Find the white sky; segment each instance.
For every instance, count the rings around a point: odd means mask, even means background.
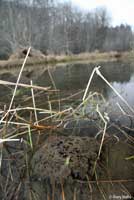
[[[133,26],[134,28],[134,0],[70,0],[72,3],[86,10],[91,10],[99,6],[105,6],[108,10],[110,13],[112,20],[112,24],[114,25],[118,25],[122,23],[127,24],[129,24]]]

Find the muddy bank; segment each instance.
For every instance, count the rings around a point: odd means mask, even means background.
[[[118,141],[113,137],[107,138],[104,143],[100,158],[98,160],[94,172],[94,168],[98,153],[99,149],[100,142],[93,138],[85,137],[72,136],[68,137],[64,136],[59,136],[57,137],[52,137],[48,138],[42,146],[36,151],[31,160],[31,175],[32,179],[31,186],[34,192],[39,200],[49,199],[53,199],[57,200],[65,198],[70,200],[74,198],[80,200],[95,199],[93,200],[102,199],[109,199],[110,195],[125,197],[130,200],[134,194],[134,172],[133,174],[134,166],[134,159],[127,159],[133,154],[134,150],[133,144],[125,141]]]

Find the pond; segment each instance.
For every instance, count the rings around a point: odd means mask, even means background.
[[[42,86],[49,86],[56,87],[56,88],[68,93],[72,94],[72,92],[78,92],[81,88],[81,90],[85,90],[90,76],[94,67],[101,65],[99,66],[101,66],[100,70],[102,74],[111,84],[128,102],[131,106],[134,106],[134,93],[132,92],[134,87],[134,63],[128,63],[112,62],[108,63],[104,62],[104,63],[93,64],[89,63],[85,64],[82,63],[72,64],[61,65],[56,67],[49,67],[49,71],[45,68],[44,72],[42,71],[39,76],[35,78],[35,83]],[[94,92],[96,91],[103,94],[105,98],[109,101],[113,100],[115,101],[119,101],[119,99],[112,90],[102,79],[95,74],[92,80],[89,90]],[[34,77],[29,77],[34,79]],[[51,73],[51,78],[50,76]]]
[[[0,199],[8,199],[7,194],[11,191],[12,199],[23,199],[27,200],[32,199],[42,200],[46,199],[59,200],[72,199],[84,200],[91,199],[95,200],[100,199],[132,199],[134,194],[134,172],[133,174],[134,164],[133,156],[134,148],[134,141],[132,136],[130,141],[128,137],[122,140],[116,135],[113,137],[109,136],[111,131],[114,136],[116,129],[107,129],[106,139],[104,142],[100,157],[96,164],[95,173],[93,173],[94,169],[94,163],[96,162],[100,146],[100,139],[91,136],[91,128],[93,121],[88,118],[82,124],[87,127],[87,121],[90,126],[85,128],[86,135],[83,135],[83,130],[77,135],[78,129],[76,129],[76,134],[72,130],[65,135],[64,132],[66,128],[62,130],[49,129],[50,125],[45,129],[46,124],[41,127],[37,124],[32,122],[38,117],[38,121],[47,118],[46,113],[40,112],[35,113],[34,111],[17,111],[11,116],[9,121],[22,122],[31,124],[31,132],[26,133],[26,127],[14,124],[8,127],[5,122],[5,126],[1,126],[1,134],[24,136],[25,143],[21,145],[16,143],[3,145],[2,177],[1,182],[6,185],[4,196],[2,187],[0,187]],[[134,95],[133,91],[134,81],[134,63],[128,62],[121,63],[121,62],[85,63],[78,63],[57,64],[56,66],[46,66],[42,65],[36,66],[25,66],[20,82],[28,85],[32,79],[34,85],[45,87],[51,86],[50,91],[45,92],[35,89],[33,94],[29,88],[23,89],[19,86],[11,108],[20,108],[24,107],[31,108],[35,103],[38,108],[45,109],[52,111],[68,109],[71,105],[74,109],[82,102],[82,98],[93,69],[97,66],[101,66],[100,71],[105,78],[122,96],[133,109],[134,105]],[[132,113],[129,109],[108,85],[95,73],[91,82],[88,92],[96,92],[102,95],[110,107],[110,111],[116,114],[125,112],[130,114],[132,123],[133,122]],[[0,108],[6,110],[9,106],[13,92],[14,87],[8,83],[5,85],[0,85]],[[0,73],[0,79],[5,81],[16,82],[19,71],[19,69],[14,68],[10,69],[2,69]],[[104,125],[99,124],[99,128],[93,129],[93,135],[100,130],[103,132]],[[77,113],[73,116],[77,118],[82,116]],[[56,116],[54,119],[61,121],[60,116]],[[86,111],[90,109],[90,105],[86,104]],[[121,122],[128,126],[126,119]],[[37,143],[38,133],[40,137],[39,143]],[[31,143],[31,134],[34,135]],[[133,128],[130,133],[133,136]],[[50,118],[53,113],[49,112]],[[122,131],[126,131],[123,126]],[[45,128],[42,130],[38,128]]]
[[[129,62],[124,63],[118,62],[111,62],[109,63],[106,62],[102,63],[95,63],[97,64],[91,63],[77,63],[71,64],[61,65],[54,67],[48,67],[48,71],[45,67],[43,72],[40,71],[40,75],[34,79],[36,84],[43,86],[52,86],[52,88],[56,88],[62,90],[61,94],[64,96],[70,95],[77,92],[81,90],[85,90],[90,76],[94,67],[101,65],[99,66],[101,66],[100,70],[102,74],[110,83],[122,96],[131,105],[129,106],[134,106],[134,95],[133,91],[134,85],[134,63]],[[105,99],[113,104],[113,109],[116,109],[115,104],[118,102],[121,106],[125,106],[124,104],[111,88],[98,76],[95,74],[90,85],[89,91],[96,92],[103,94],[103,95]],[[31,73],[31,78],[33,78]],[[118,109],[120,108],[117,105]]]
[[[81,90],[85,90],[90,76],[95,66],[101,66],[100,70],[102,74],[111,84],[128,102],[132,106],[134,106],[134,95],[133,91],[134,81],[134,63],[128,62],[123,63],[119,62],[105,62],[101,63],[79,63],[61,64],[54,66],[45,66],[41,65],[32,67],[32,66],[25,67],[20,82],[26,83],[30,83],[30,80],[33,80],[33,84],[44,86],[51,86],[51,88],[62,90],[62,94],[70,94],[75,93]],[[105,98],[109,101],[116,101],[116,102],[120,101],[119,99],[112,90],[100,77],[95,74],[90,85],[89,91],[97,92],[102,93]],[[0,79],[3,80],[15,82],[19,71],[19,69],[5,69],[0,71]],[[4,91],[1,91],[1,95],[2,93]]]

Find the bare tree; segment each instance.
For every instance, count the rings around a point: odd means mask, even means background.
[[[111,51],[109,50],[125,51],[132,48],[132,44],[133,38],[133,34],[130,26],[126,25],[117,26],[116,28],[110,27],[110,20],[109,14],[105,8],[103,7],[98,8],[91,12],[85,13],[80,10],[76,8],[70,3],[59,3],[58,0],[6,0],[0,0],[0,38],[1,36],[0,44],[3,48],[5,46],[4,50],[6,55],[7,55],[18,48],[22,46],[29,46],[29,45],[41,50],[45,53],[58,53],[56,54],[65,53],[69,54],[72,53],[89,52],[97,50],[102,51]],[[3,55],[2,50],[0,54]]]

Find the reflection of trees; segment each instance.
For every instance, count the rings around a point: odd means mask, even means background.
[[[67,64],[66,66],[50,67],[49,70],[51,74],[57,88],[63,90],[69,91],[73,91],[81,89],[85,89],[93,69],[96,65],[92,63],[93,64],[82,64],[78,63],[76,64]],[[131,76],[134,71],[134,67],[133,63],[128,63],[112,62],[110,63],[103,63],[99,64],[103,67],[100,68],[100,70],[106,79],[110,82],[118,82],[122,83],[125,82],[129,82]],[[43,67],[38,67],[38,71],[37,68],[29,68],[31,67],[25,68],[25,69],[23,73],[23,80],[25,81],[24,77],[31,79],[37,84],[43,86],[53,86],[50,76],[47,69]],[[95,74],[92,80],[90,87],[90,91],[96,91],[102,93],[107,98],[108,94],[109,89],[105,82],[99,77]],[[4,80],[3,77],[2,80]]]
[[[133,72],[132,68],[131,67],[130,63],[113,62],[112,62],[110,63],[103,63],[101,64],[102,66],[101,70],[104,75],[108,80],[110,82],[128,82],[130,79],[131,75]]]
[[[95,64],[68,64],[68,65],[55,68],[50,68],[50,71],[57,87],[57,88],[67,90],[73,90],[82,89],[86,88],[87,83],[94,67],[95,67]],[[133,67],[128,63],[112,62],[110,63],[102,63],[101,66],[102,66],[100,70],[109,82],[121,82],[121,83],[129,81],[132,73],[133,73]],[[95,91],[103,93],[105,97],[108,95],[108,88],[105,82],[99,77],[95,74],[91,83],[90,87],[90,91]],[[47,71],[46,71],[38,78],[37,82],[42,85],[52,85],[49,75]]]

